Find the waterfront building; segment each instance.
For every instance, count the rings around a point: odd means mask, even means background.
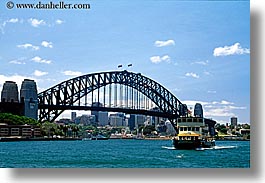
[[[39,137],[41,136],[41,132],[39,127],[28,125],[9,125],[4,123],[0,123],[0,137],[11,137],[9,136],[18,137]]]

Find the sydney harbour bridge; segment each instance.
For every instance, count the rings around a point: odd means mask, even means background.
[[[173,126],[177,131],[177,122],[180,117],[190,117],[187,105],[184,104],[167,89],[157,82],[139,73],[130,72],[126,70],[121,71],[115,71],[92,73],[73,78],[62,82],[44,91],[37,93],[37,89],[36,82],[33,80],[25,79],[22,83],[20,91],[20,99],[18,96],[18,88],[16,83],[12,81],[5,81],[1,94],[0,112],[22,115],[39,120],[41,122],[47,121],[54,122],[65,110],[94,111],[121,112],[127,114],[139,114],[149,116],[153,116],[165,118],[169,120]],[[202,114],[196,117],[203,117]]]
[[[196,103],[194,110],[194,116],[191,116],[187,107],[167,89],[157,82],[139,73],[130,72],[126,70],[122,71],[115,71],[92,73],[73,78],[62,82],[44,91],[37,93],[37,86],[34,80],[25,79],[22,83],[20,91],[20,99],[18,96],[18,88],[16,83],[12,81],[5,81],[1,94],[0,113],[11,113],[25,116],[36,119],[42,122],[46,121],[53,122],[66,110],[93,111],[120,112],[127,114],[136,114],[160,117],[168,119],[177,132],[178,130],[177,124],[179,120],[185,119],[198,121],[196,117],[203,118],[202,106],[199,103],[199,110],[196,110]],[[205,123],[214,135],[214,125],[217,123],[211,119],[204,118]]]
[[[39,120],[56,121],[54,120],[66,110],[86,110],[97,111],[120,112],[128,114],[141,114],[168,118],[172,124],[174,120],[182,116],[187,116],[188,112],[187,106],[184,104],[167,89],[157,82],[139,73],[130,72],[125,70],[123,71],[117,71],[93,73],[76,77],[60,83],[38,94],[38,98]]]

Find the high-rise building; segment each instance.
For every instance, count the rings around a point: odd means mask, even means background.
[[[123,126],[123,118],[117,115],[110,115],[109,119],[110,123],[111,126],[116,127]]]
[[[144,115],[136,115],[135,120],[135,125],[138,129],[139,126],[145,125],[144,124],[146,120],[146,116]]]
[[[99,115],[99,111],[92,110],[91,113],[91,115],[95,115],[96,119],[97,124],[99,121],[98,117]],[[92,107],[102,107],[103,105],[99,102],[93,102],[92,105]]]
[[[77,113],[76,115],[76,112],[71,112],[71,121],[75,121],[76,117]]]
[[[21,86],[20,95],[21,103],[24,103],[24,115],[31,118],[36,119],[37,119],[38,115],[38,103],[37,88],[36,83],[34,80],[24,79]]]
[[[131,131],[134,130],[135,126],[135,122],[136,116],[135,114],[130,114],[130,118],[128,120],[128,124],[129,128]]]
[[[157,126],[160,122],[162,119],[161,117],[154,116],[150,116],[150,125]],[[159,112],[160,111],[158,107],[155,107],[150,110],[153,111]]]
[[[103,111],[99,111],[98,114],[98,125],[100,126],[104,126],[108,125],[108,112]]]
[[[75,120],[77,124],[80,124],[85,126],[88,125],[94,125],[96,123],[95,116],[96,115],[85,115],[85,114],[81,116],[76,118],[76,120]]]
[[[237,121],[238,121],[237,117],[231,117],[231,125],[233,126],[237,126]]]
[[[80,124],[84,125],[87,126],[85,125],[90,125],[91,124],[90,120],[90,116],[88,115],[82,115],[80,118]]]
[[[18,103],[19,102],[18,97],[18,88],[16,83],[12,81],[6,81],[3,86],[3,88],[1,94],[1,101],[4,102],[14,102]]]

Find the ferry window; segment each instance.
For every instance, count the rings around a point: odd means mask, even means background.
[[[192,118],[188,118],[187,121],[188,122],[192,122]]]
[[[191,127],[188,127],[188,131],[191,131]]]
[[[184,127],[184,131],[187,131],[187,127]]]
[[[199,121],[200,123],[203,122],[202,118],[199,118]]]
[[[183,127],[180,127],[180,131],[183,131]]]
[[[199,131],[199,127],[197,127],[196,126],[195,131]]]

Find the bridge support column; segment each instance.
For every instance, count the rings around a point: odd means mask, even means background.
[[[24,115],[27,117],[29,117],[37,120],[38,118],[38,99],[36,82],[33,80],[25,79],[22,83],[20,93],[21,102],[24,103]]]

